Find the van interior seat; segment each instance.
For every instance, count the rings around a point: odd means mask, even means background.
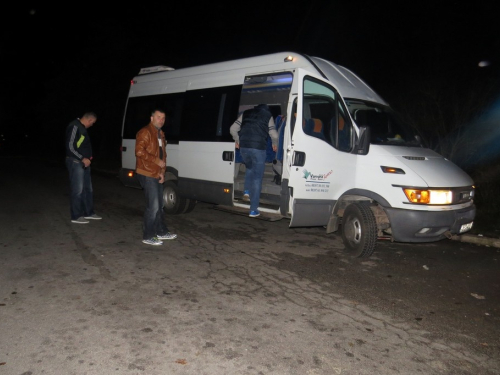
[[[331,126],[333,130],[336,127],[338,127],[336,132],[335,137],[338,137],[338,149],[344,151],[349,151],[352,147],[352,143],[351,138],[352,132],[351,127],[346,126],[345,120],[343,117],[339,117],[337,122],[335,116],[331,121]]]
[[[240,150],[239,149],[238,147],[236,150],[235,148],[235,158],[234,162],[237,163],[243,163],[243,161]]]
[[[278,146],[276,154],[276,160],[283,162],[283,153],[284,133],[286,121],[286,116],[279,115],[276,119],[276,128],[278,132]]]
[[[309,135],[316,137],[320,139],[325,140],[325,137],[323,133],[323,123],[320,119],[314,118],[310,118],[312,119],[307,119],[305,122],[304,128],[304,132]]]

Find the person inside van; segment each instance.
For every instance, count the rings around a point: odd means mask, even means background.
[[[229,130],[235,142],[235,147],[239,149],[246,168],[244,187],[244,198],[249,196],[250,202],[250,217],[257,217],[261,214],[258,210],[266,159],[267,139],[271,136],[273,152],[277,152],[278,134],[272,114],[267,104],[260,104],[252,108],[244,111],[233,124]]]

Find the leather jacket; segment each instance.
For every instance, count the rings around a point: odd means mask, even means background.
[[[165,139],[164,132],[160,130],[160,132],[151,122],[140,130],[136,135],[135,156],[136,154],[136,173],[150,177],[157,178],[165,174],[166,167],[161,168],[160,166],[158,134],[160,134],[163,150],[163,160],[166,164],[166,145],[167,143]]]

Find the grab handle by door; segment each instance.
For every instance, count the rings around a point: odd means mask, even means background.
[[[234,159],[234,151],[223,151],[222,157],[223,161],[233,161]]]
[[[294,150],[293,157],[293,166],[304,166],[305,164],[306,156],[305,152],[295,151]]]

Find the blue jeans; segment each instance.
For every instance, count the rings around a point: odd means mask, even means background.
[[[144,191],[146,200],[146,209],[144,215],[143,235],[143,239],[150,239],[159,235],[166,235],[169,231],[164,221],[163,210],[163,184],[160,184],[158,179],[138,174],[136,175]]]
[[[265,168],[266,150],[262,150],[249,148],[240,148],[241,155],[246,168],[245,181],[245,190],[249,190],[250,200],[250,210],[254,212],[258,210],[262,185],[262,181]]]
[[[71,220],[75,220],[84,216],[90,216],[94,214],[93,201],[93,192],[91,178],[91,167],[84,168],[84,163],[77,159],[69,157],[66,157],[66,166],[69,172],[70,186],[70,206]]]

